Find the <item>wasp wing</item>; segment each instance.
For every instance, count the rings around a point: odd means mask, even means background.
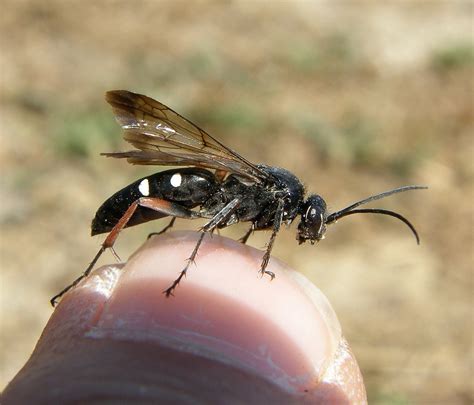
[[[234,173],[238,175],[259,183],[269,179],[269,175],[223,144],[179,114],[161,103],[149,97],[123,90],[106,92],[106,100],[112,106],[116,119],[124,131],[124,139],[133,145],[137,150],[113,153],[106,153],[102,155],[118,158],[126,158],[131,164],[154,165],[192,166],[216,169]]]

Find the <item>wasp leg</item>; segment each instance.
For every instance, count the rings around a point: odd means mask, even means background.
[[[196,245],[191,255],[187,260],[187,263],[185,267],[180,273],[179,275],[168,288],[164,291],[162,292],[164,293],[166,297],[168,297],[173,294],[174,289],[175,289],[180,282],[183,277],[185,277],[190,264],[195,262],[195,258],[197,255],[198,250],[206,233],[202,232],[200,235]]]
[[[158,232],[154,232],[150,233],[147,237],[147,239],[149,239],[153,236],[161,235],[161,234],[165,233],[168,229],[172,228],[176,219],[176,217],[173,217],[167,226],[165,226],[162,230]]]
[[[126,225],[133,215],[138,206],[145,207],[159,212],[169,216],[191,219],[201,217],[198,213],[185,208],[181,206],[162,199],[143,197],[131,204],[120,220],[117,223],[109,233],[98,252],[81,276],[76,279],[69,285],[53,297],[51,298],[50,302],[53,307],[57,304],[59,299],[67,292],[77,285],[82,280],[88,276],[100,257],[108,248],[112,248],[120,232]]]
[[[254,226],[252,225],[250,229],[244,234],[244,236],[239,239],[239,243],[240,242],[245,245],[248,239],[254,231]]]
[[[262,260],[260,271],[261,276],[267,274],[273,280],[275,276],[273,272],[266,270],[270,257],[274,242],[279,231],[281,226],[283,214],[283,200],[279,200],[277,209],[275,215],[273,228],[272,233]]]
[[[239,199],[235,198],[220,211],[207,223],[200,229],[201,234],[193,251],[191,255],[187,260],[187,263],[185,267],[180,273],[179,275],[167,289],[162,292],[168,297],[173,294],[174,289],[177,287],[183,277],[185,277],[188,269],[191,263],[195,263],[195,259],[197,255],[200,246],[206,233],[212,233],[220,223],[222,223],[236,208],[240,203]]]

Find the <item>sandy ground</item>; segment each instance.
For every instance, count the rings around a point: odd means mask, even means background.
[[[310,277],[328,296],[339,315],[346,336],[359,360],[372,404],[473,403],[472,301],[473,227],[473,92],[472,3],[455,1],[389,2],[382,6],[370,1],[337,2],[180,2],[162,1],[50,2],[4,0],[0,22],[1,64],[0,137],[1,311],[0,388],[6,384],[28,357],[51,311],[47,299],[84,268],[103,239],[89,237],[90,219],[102,201],[122,186],[154,169],[138,168],[99,157],[98,152],[123,148],[117,127],[102,96],[107,89],[124,88],[148,94],[178,110],[253,161],[286,167],[302,178],[308,189],[324,195],[333,210],[373,193],[406,184],[428,184],[431,190],[394,197],[378,205],[399,211],[414,221],[423,241],[419,247],[402,226],[387,218],[351,217],[331,228],[325,241],[316,247],[296,245],[294,227],[281,233],[274,254]],[[126,258],[160,222],[125,231],[116,248]],[[261,248],[269,235],[260,234],[250,244]],[[243,227],[222,232],[230,237],[242,234]],[[182,222],[181,229],[194,225]]]

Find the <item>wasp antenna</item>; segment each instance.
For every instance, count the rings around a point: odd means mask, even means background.
[[[346,212],[351,211],[355,208],[361,205],[377,200],[385,198],[394,194],[412,190],[424,189],[428,189],[428,186],[413,185],[409,185],[411,186],[406,186],[394,189],[381,193],[377,194],[356,202],[345,208],[330,215],[329,217],[333,217],[333,222],[345,214]]]
[[[340,211],[335,213],[328,216],[326,223],[329,224],[335,222],[337,219],[354,214],[366,213],[373,214],[378,214],[390,216],[397,218],[408,226],[414,235],[416,239],[418,246],[420,243],[420,239],[418,234],[414,226],[402,215],[392,211],[383,209],[358,209],[356,210],[346,211],[342,213]]]

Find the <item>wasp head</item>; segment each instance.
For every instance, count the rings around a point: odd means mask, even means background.
[[[413,225],[404,217],[400,214],[389,210],[376,208],[356,208],[364,204],[390,196],[394,194],[411,190],[426,189],[426,186],[412,185],[414,186],[405,186],[374,195],[356,202],[341,210],[328,214],[325,201],[318,195],[311,195],[300,205],[299,212],[301,216],[301,221],[298,227],[297,241],[301,244],[308,240],[313,244],[323,239],[325,234],[327,225],[334,223],[339,219],[354,214],[379,214],[394,217],[407,225],[414,235],[418,244],[420,242],[418,234]]]
[[[313,244],[323,239],[326,231],[327,213],[326,203],[323,198],[318,195],[313,194],[308,197],[302,205],[300,210],[301,220],[298,226],[297,241],[298,239],[300,245],[308,240]]]

